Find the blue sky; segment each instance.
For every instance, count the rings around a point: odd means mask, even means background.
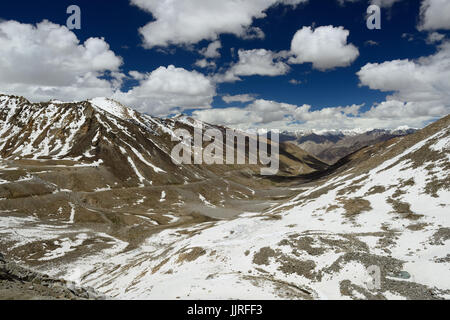
[[[206,121],[241,127],[317,128],[394,127],[402,125],[421,126],[448,113],[448,79],[430,77],[438,70],[449,72],[445,56],[450,26],[449,5],[447,0],[373,0],[381,6],[381,30],[369,30],[366,26],[366,11],[371,1],[359,0],[260,0],[240,10],[226,4],[215,12],[214,1],[184,0],[184,6],[191,5],[187,11],[182,5],[166,5],[165,9],[159,8],[169,0],[118,0],[22,1],[3,2],[0,14],[0,40],[9,48],[15,37],[20,38],[20,27],[11,24],[7,29],[5,24],[12,21],[28,26],[29,37],[18,44],[36,50],[36,58],[53,61],[45,69],[55,68],[55,74],[69,64],[87,64],[74,56],[64,61],[71,44],[65,49],[38,50],[49,38],[49,29],[64,28],[68,15],[65,9],[74,3],[81,8],[81,29],[61,32],[69,39],[74,35],[87,56],[91,54],[85,42],[91,38],[100,38],[107,47],[94,51],[105,55],[102,65],[92,63],[91,69],[81,66],[68,68],[78,73],[76,83],[68,83],[61,87],[54,81],[40,79],[50,77],[29,55],[15,57],[13,49],[2,53],[6,60],[4,67],[27,63],[37,71],[33,80],[17,78],[14,86],[9,79],[0,80],[0,92],[21,94],[33,100],[57,99],[72,100],[91,98],[99,94],[112,97],[143,112],[160,116],[184,112]],[[316,65],[308,61],[292,62],[314,45],[292,46],[293,37],[308,26],[312,37],[301,38],[303,42],[320,38],[318,30],[326,26],[330,38],[321,44],[320,54],[330,52],[326,59],[332,65],[320,69],[321,59],[315,55]],[[344,32],[348,33],[338,49],[348,49],[338,53],[335,47],[325,47],[331,38],[339,36]],[[221,44],[214,56],[206,57],[201,53],[212,43]],[[222,96],[251,95],[242,103],[238,97],[227,104]],[[257,65],[262,71],[251,65],[252,58],[259,54],[267,58]],[[432,88],[415,98],[414,85]],[[426,83],[420,79],[411,85],[406,82],[424,75]],[[49,21],[50,27],[38,27],[44,19]],[[229,25],[220,22],[222,14],[229,19]],[[211,66],[205,68],[198,66],[202,59]],[[240,61],[239,50],[250,59]],[[377,66],[358,74],[368,64]],[[390,69],[393,77],[401,77],[399,81],[390,81]],[[226,74],[234,74],[234,79],[223,80]],[[339,62],[348,53],[350,62]],[[397,59],[405,62],[400,66],[394,64]],[[149,26],[148,32],[138,31],[145,26]],[[421,60],[428,58],[434,60],[427,64]],[[2,30],[8,36],[1,39]],[[271,75],[264,74],[264,70],[270,70]],[[230,3],[241,0],[223,0]],[[383,71],[382,80],[377,71]],[[208,14],[198,14],[205,9]]]

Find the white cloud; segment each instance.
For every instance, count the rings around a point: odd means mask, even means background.
[[[197,110],[193,112],[193,116],[198,119],[209,123],[224,124],[231,127],[243,129],[256,128],[293,130],[302,128],[311,129],[354,128],[356,117],[361,106],[357,105],[342,107],[326,108],[319,110],[313,111],[311,105],[303,105],[299,106],[295,105],[262,99],[257,99],[244,108],[237,108],[233,107],[221,109]]]
[[[261,99],[256,100],[243,108],[228,108],[217,110],[197,110],[192,114],[199,119],[213,123],[224,124],[241,129],[252,128],[281,129],[291,130],[302,129],[348,129],[361,128],[365,129],[378,128],[395,128],[405,125],[412,127],[422,127],[430,121],[448,115],[450,111],[450,40],[439,45],[435,54],[414,60],[395,60],[382,63],[368,63],[357,74],[362,85],[367,86],[372,89],[390,93],[386,100],[375,104],[365,111],[358,105],[324,108],[315,111],[310,105],[296,105]]]
[[[419,24],[419,30],[436,30],[441,29],[446,30],[450,30],[450,1],[446,0],[423,0],[421,6],[420,12],[421,20]]]
[[[221,57],[220,51],[219,51],[222,47],[220,40],[217,40],[212,42],[206,47],[202,48],[198,53],[204,57],[203,59],[199,59],[195,62],[195,66],[199,67],[200,68],[215,68],[216,64],[213,60]]]
[[[119,71],[123,60],[112,52],[105,40],[98,38],[90,38],[81,44],[74,33],[65,27],[45,21],[34,26],[13,21],[0,22],[0,93],[22,95],[33,101],[43,101],[53,99],[68,101],[78,101],[100,96],[111,97],[140,111],[158,115],[165,115],[171,112],[191,108],[209,108],[216,93],[215,85],[204,75],[195,71],[190,71],[172,66],[158,68],[150,73],[142,73],[134,70],[129,72],[130,79],[139,80],[139,85],[124,93],[120,89],[125,75]]]
[[[306,105],[300,107],[290,104],[284,103],[280,103],[262,99],[260,99],[255,101],[246,108],[253,113],[259,115],[261,124],[266,124],[274,122],[283,121],[291,121],[295,119],[297,113],[299,113],[308,108],[311,107]]]
[[[405,33],[403,33],[401,37],[404,39],[405,39],[410,42],[415,40],[415,38],[413,34]]]
[[[263,37],[262,30],[251,26],[255,18],[264,18],[266,9],[276,4],[295,5],[309,0],[236,0],[222,1],[200,0],[131,0],[131,3],[152,14],[155,19],[140,29],[145,47],[150,48],[157,46],[180,45],[193,44],[203,40],[216,40],[220,34],[229,33],[243,38],[254,37]]]
[[[242,38],[246,40],[257,39],[263,39],[265,38],[265,34],[261,28],[257,27],[248,27],[245,32],[241,37]]]
[[[256,100],[255,95],[249,94],[241,94],[239,95],[232,95],[234,96],[228,95],[222,96],[222,99],[228,104],[234,102],[239,102],[244,103]]]
[[[341,117],[345,117],[357,115],[361,105],[355,105],[342,107],[324,108],[319,110],[313,111],[311,106],[306,104],[300,106],[272,101],[260,99],[255,101],[246,108],[250,111],[259,114],[262,120],[260,122],[265,125],[273,123],[288,122],[298,121],[304,123],[308,122],[309,127],[314,123],[314,126],[318,128],[324,128],[322,122],[337,120]],[[325,125],[328,126],[329,122]]]
[[[216,40],[216,41],[211,42],[208,46],[200,51],[200,54],[207,58],[219,58],[221,55],[219,51],[222,47],[220,40]]]
[[[219,109],[197,110],[193,112],[193,117],[209,123],[226,125],[234,128],[247,129],[263,128],[264,129],[297,130],[301,129],[332,130],[352,129],[397,128],[401,126],[421,127],[433,118],[415,103],[407,103],[395,100],[386,101],[375,105],[366,112],[361,110],[362,105],[354,105],[338,107],[331,107],[315,110],[309,105],[296,105],[260,99],[243,108],[234,107]]]
[[[371,40],[367,40],[365,43],[365,45],[370,46],[378,46],[379,44],[378,42]]]
[[[236,124],[248,123],[248,124],[261,122],[261,120],[258,116],[252,113],[245,109],[233,107],[228,107],[230,108],[225,108],[201,110],[195,110],[192,114],[193,117],[204,122],[215,124],[225,125],[235,127],[241,127]]]
[[[445,35],[437,32],[432,32],[428,34],[426,41],[427,43],[431,44],[435,43],[440,42],[445,38]]]
[[[382,63],[370,63],[364,66],[357,74],[362,84],[372,89],[387,92],[393,92],[385,101],[372,107],[364,116],[388,123],[398,123],[403,122],[408,125],[420,127],[427,121],[445,116],[450,113],[450,67],[450,42],[446,42],[438,47],[437,53],[415,60],[395,60]]]
[[[216,93],[215,85],[209,79],[199,72],[191,71],[171,65],[167,67],[160,67],[150,73],[145,74],[139,85],[126,92],[116,92],[113,96],[113,98],[140,111],[155,115],[165,115],[186,109],[193,108],[199,109],[204,108],[209,108]]]
[[[100,96],[109,96],[120,85],[124,75],[118,72],[123,60],[111,51],[103,38],[90,38],[81,44],[74,33],[65,27],[44,20],[36,25],[24,24],[14,21],[0,21],[0,92],[9,94],[22,95],[34,101],[43,101],[55,98],[63,100],[77,100]],[[103,79],[105,75],[109,76],[110,80]]]
[[[347,39],[350,32],[342,27],[323,26],[315,29],[308,27],[304,27],[296,32],[292,40],[291,47],[291,52],[294,56],[289,59],[289,63],[295,63],[299,64],[309,62],[313,64],[313,68],[323,71],[340,67],[349,66],[359,55],[358,49],[352,44],[347,44]]]
[[[388,61],[380,64],[376,63],[370,63],[365,65],[357,74],[362,84],[372,89],[387,92],[394,92],[387,100],[403,101],[413,105],[417,114],[433,117],[442,116],[449,112],[450,104],[450,42],[444,42],[435,54],[415,60],[407,60],[409,59]]]
[[[289,83],[293,85],[298,85],[302,83],[302,81],[295,79],[291,79],[290,78]]]
[[[267,76],[276,76],[285,74],[290,71],[290,67],[285,62],[281,61],[282,55],[265,49],[255,49],[251,50],[238,50],[239,61],[233,65],[225,74],[216,76],[216,80],[219,82],[226,82],[239,81],[241,76],[250,76],[254,75]]]
[[[130,71],[129,70],[129,75],[132,76],[130,77],[136,80],[143,80],[145,78],[145,74],[142,73],[134,70]]]
[[[200,68],[214,68],[216,67],[216,63],[213,61],[205,59],[200,59],[196,61],[194,65]]]
[[[428,120],[434,117],[438,117],[442,116],[443,109],[439,107],[434,107],[430,104],[430,108],[424,108],[420,103],[414,102],[404,102],[396,100],[388,100],[374,106],[368,111],[364,114],[369,117],[387,121],[392,120],[399,120],[411,121],[411,119],[424,119]]]

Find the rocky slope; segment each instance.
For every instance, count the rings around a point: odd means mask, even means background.
[[[21,267],[14,263],[5,261],[4,257],[0,253],[0,300],[95,300],[102,299],[102,296],[97,294],[91,289],[86,289],[79,287],[74,283],[63,280],[52,279],[48,276]]]

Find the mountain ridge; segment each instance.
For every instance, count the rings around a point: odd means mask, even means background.
[[[269,190],[274,183],[260,176],[261,165],[211,165],[175,164],[171,156],[172,147],[179,142],[175,138],[174,130],[180,128],[192,133],[196,124],[187,119],[162,119],[142,114],[108,99],[67,103],[57,101],[33,104],[24,98],[12,96],[0,96],[0,212],[18,212],[22,215],[36,217],[43,221],[66,223],[73,225],[88,225],[103,230],[106,234],[138,244],[149,232],[170,226],[231,217],[240,213],[245,206],[266,207],[281,192]],[[289,154],[281,146],[280,175],[294,175],[325,169],[327,165],[295,147]],[[222,132],[227,128],[205,124],[205,128],[216,128]],[[292,193],[287,189],[283,192]]]
[[[0,250],[9,259],[56,278],[74,281],[81,287],[91,287],[101,294],[118,299],[230,299],[446,299],[450,298],[449,265],[450,225],[448,219],[450,192],[450,115],[414,133],[361,147],[330,166],[293,144],[280,142],[280,174],[270,179],[258,174],[259,166],[228,166],[174,165],[169,156],[174,128],[195,129],[190,119],[181,117],[179,121],[123,112],[122,106],[111,106],[109,101],[97,101],[101,106],[93,107],[89,102],[69,104],[32,104],[15,97],[9,102],[0,96],[0,122],[9,124],[0,128]],[[368,285],[368,269],[374,267],[380,270],[380,286],[374,288]],[[105,110],[111,108],[126,121]]]
[[[329,131],[321,133],[307,132],[300,131],[292,133],[286,132],[281,134],[281,141],[293,144],[301,148],[325,162],[331,165],[346,156],[364,147],[368,146],[397,137],[409,135],[417,131],[417,129],[408,128],[410,129],[402,128],[404,129],[373,129],[362,132],[354,131]]]
[[[448,219],[450,192],[450,115],[433,124],[411,135],[399,137],[364,148],[350,155],[348,161],[336,170],[312,183],[298,183],[296,194],[280,204],[261,212],[247,212],[234,219],[223,222],[208,222],[174,231],[164,231],[147,239],[141,248],[110,257],[108,263],[92,268],[82,261],[77,264],[83,271],[83,284],[99,288],[118,298],[151,298],[244,299],[378,299],[446,299],[450,298],[449,265],[450,226]],[[368,270],[376,268],[380,276],[378,285],[370,285],[372,280]],[[166,244],[163,255],[156,245],[162,240]]]

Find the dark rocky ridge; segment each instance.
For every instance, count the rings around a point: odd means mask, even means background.
[[[82,288],[71,282],[63,280],[52,279],[46,275],[24,268],[12,262],[8,262],[0,252],[0,300],[96,300],[105,298],[89,288]]]

